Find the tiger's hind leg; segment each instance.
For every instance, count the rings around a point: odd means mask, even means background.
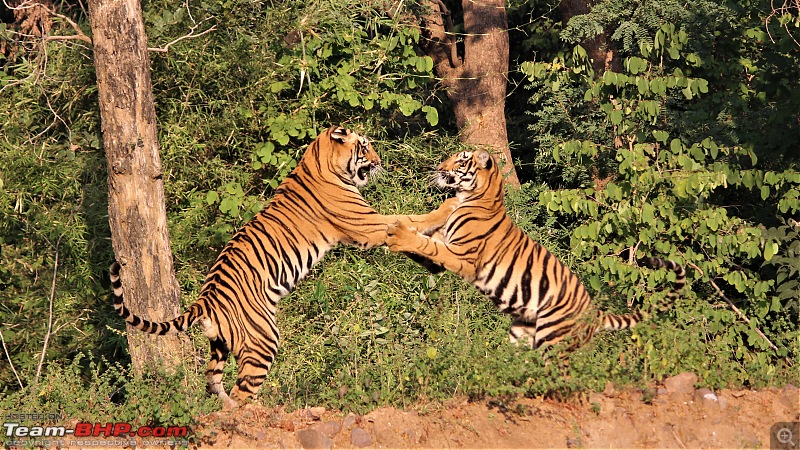
[[[231,391],[231,398],[242,405],[249,398],[255,397],[260,389],[274,361],[276,351],[268,347],[263,354],[251,349],[243,350],[237,357],[237,362],[239,365],[238,377],[235,385]]]
[[[224,365],[227,361],[229,353],[228,347],[222,339],[217,338],[210,340],[211,351],[210,360],[206,370],[207,386],[207,391],[211,394],[216,395],[222,399],[224,403],[223,409],[230,409],[236,406],[236,402],[229,397],[225,391],[224,386],[222,382]]]
[[[519,345],[526,345],[529,347],[534,348],[534,339],[536,331],[536,326],[519,318],[515,318],[510,326],[509,335],[509,340],[512,344]]]

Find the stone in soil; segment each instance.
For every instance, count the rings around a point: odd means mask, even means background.
[[[351,432],[351,443],[358,447],[367,447],[372,445],[372,439],[370,435],[366,431],[358,427],[354,427]]]
[[[685,372],[674,376],[666,378],[664,381],[664,386],[670,394],[691,394],[695,391],[694,385],[697,381],[697,375],[689,372]]]
[[[333,442],[332,440],[317,430],[309,428],[297,431],[296,436],[301,446],[305,449],[323,449],[328,450],[332,448]]]

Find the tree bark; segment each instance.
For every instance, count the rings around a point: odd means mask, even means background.
[[[479,148],[485,148],[505,162],[503,171],[507,185],[518,187],[519,183],[513,164],[508,142],[504,109],[506,93],[509,51],[509,43],[507,29],[507,17],[504,0],[462,0],[465,35],[463,45],[463,53],[458,51],[455,36],[451,33],[452,27],[450,12],[441,0],[428,0],[429,9],[422,17],[427,40],[424,50],[433,60],[436,73],[441,77],[452,106],[461,141]]]
[[[109,218],[114,253],[123,267],[121,274],[126,305],[136,314],[153,321],[168,320],[180,315],[180,289],[175,277],[166,221],[166,212],[149,62],[146,37],[139,0],[92,0],[89,4],[104,146],[108,162]],[[141,372],[144,367],[175,367],[183,359],[181,337],[147,335],[128,326],[128,338],[134,370]]]

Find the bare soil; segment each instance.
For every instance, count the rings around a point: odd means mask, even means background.
[[[722,390],[718,392],[694,388],[690,376],[688,382],[659,385],[645,391],[607,387],[603,393],[585,395],[565,401],[536,398],[522,398],[509,401],[455,399],[439,405],[422,405],[406,410],[383,406],[363,416],[316,407],[289,412],[250,404],[233,411],[216,412],[199,418],[199,425],[193,430],[200,448],[546,448],[770,448],[771,429],[777,422],[799,422],[798,389],[793,386],[760,390]]]

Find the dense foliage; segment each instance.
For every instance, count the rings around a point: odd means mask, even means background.
[[[695,370],[707,386],[797,383],[800,176],[795,148],[800,139],[800,47],[789,32],[797,23],[797,11],[773,12],[765,1],[693,2],[609,0],[565,24],[549,2],[511,2],[509,13],[513,59],[507,116],[523,188],[508,195],[507,208],[516,222],[582,276],[603,307],[619,311],[657,301],[662,275],[630,265],[632,254],[671,257],[687,265],[690,283],[673,309],[632,333],[605,335],[573,356],[568,380],[536,352],[506,345],[507,321],[480,294],[450,274],[435,277],[385,249],[365,251],[343,248],[332,252],[281,306],[282,352],[263,389],[262,402],[273,404],[319,403],[362,411],[376,404],[402,404],[457,395],[556,394],[603,387],[607,381],[642,386],[678,371]],[[427,185],[431,167],[458,148],[428,58],[418,53],[421,34],[412,6],[351,1],[287,2],[191,0],[180,5],[159,0],[144,3],[150,47],[169,47],[167,52],[150,52],[171,237],[184,304],[191,304],[214,257],[234,231],[264,205],[277,183],[293,168],[304,146],[327,125],[343,123],[373,138],[389,172],[364,193],[381,213],[425,212],[445,198]],[[0,125],[0,338],[1,408],[58,410],[76,418],[109,417],[154,423],[185,424],[197,410],[215,407],[204,395],[203,365],[191,360],[180,374],[152,373],[145,381],[128,373],[124,328],[108,303],[107,266],[113,259],[108,237],[105,166],[90,47],[78,40],[44,40],[22,34],[0,23]],[[623,63],[622,70],[594,74],[582,44],[604,29]],[[77,3],[57,6],[88,34],[88,25]],[[69,34],[76,30],[58,17],[51,17],[52,33]],[[207,339],[192,329],[199,362],[205,357]],[[203,36],[174,42],[191,30]]]

